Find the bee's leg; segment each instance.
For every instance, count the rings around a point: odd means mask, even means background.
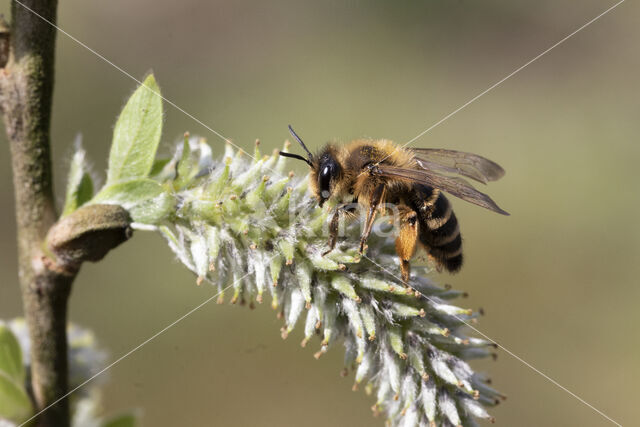
[[[371,195],[369,205],[370,205],[369,210],[365,224],[365,228],[361,238],[359,250],[360,254],[364,253],[364,248],[370,234],[372,228],[376,213],[381,202],[383,198],[385,188],[384,184],[380,184],[374,190]]]
[[[395,243],[397,253],[401,262],[401,269],[402,279],[405,284],[408,283],[410,275],[410,260],[414,255],[418,238],[418,227],[419,227],[417,215],[416,211],[410,211],[401,218],[399,233]]]
[[[329,227],[329,234],[328,249],[321,255],[324,256],[330,253],[335,247],[337,239],[338,233],[339,222],[340,216],[346,205],[344,205],[337,207],[332,217]]]
[[[335,211],[331,219],[329,226],[329,239],[328,244],[329,248],[321,255],[324,256],[330,253],[335,247],[337,240],[339,228],[339,220],[342,215],[351,213],[354,208],[354,202],[350,203],[346,203],[338,206]]]

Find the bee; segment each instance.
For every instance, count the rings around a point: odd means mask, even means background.
[[[486,184],[502,177],[506,171],[494,162],[475,154],[443,149],[419,148],[406,148],[384,139],[377,140],[359,139],[344,145],[328,144],[315,155],[310,152],[300,137],[289,127],[290,132],[306,152],[307,157],[285,152],[279,154],[304,161],[310,166],[310,188],[321,206],[330,198],[335,197],[338,203],[329,225],[328,253],[335,248],[340,217],[355,203],[364,208],[367,214],[358,250],[363,253],[378,210],[393,203],[399,214],[399,228],[395,242],[396,252],[399,257],[402,279],[406,284],[410,276],[410,261],[420,244],[439,268],[454,273],[460,270],[463,262],[462,242],[459,224],[450,202],[443,193],[447,193],[500,214],[509,215],[487,195],[477,190],[461,176]]]

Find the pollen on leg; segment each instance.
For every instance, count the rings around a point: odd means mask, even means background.
[[[404,212],[401,221],[400,230],[395,243],[396,251],[401,261],[401,274],[403,282],[408,283],[410,276],[410,263],[409,261],[414,255],[418,238],[418,232],[417,215],[414,211]]]

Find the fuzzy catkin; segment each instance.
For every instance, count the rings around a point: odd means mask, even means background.
[[[316,359],[341,341],[345,348],[345,367],[355,372],[354,389],[361,388],[375,397],[374,414],[384,414],[392,425],[414,426],[443,425],[476,425],[475,418],[492,419],[484,407],[496,405],[501,395],[487,385],[486,378],[472,370],[465,360],[491,356],[492,342],[465,335],[465,322],[475,322],[477,313],[452,305],[449,301],[463,293],[447,288],[441,288],[424,275],[426,268],[414,267],[409,290],[400,282],[393,238],[372,234],[364,258],[357,253],[359,228],[353,222],[345,226],[345,236],[330,254],[323,256],[327,243],[327,210],[322,210],[307,192],[307,181],[285,173],[286,160],[276,154],[262,157],[257,147],[252,159],[247,154],[234,151],[228,144],[222,161],[213,161],[210,148],[203,139],[191,138],[188,143],[179,145],[174,156],[153,178],[172,188],[176,198],[176,211],[156,227],[180,261],[196,274],[198,283],[209,282],[219,289],[219,303],[229,296],[231,302],[262,303],[267,295],[284,322],[281,332],[284,339],[297,325],[304,330],[303,346],[314,344]]]

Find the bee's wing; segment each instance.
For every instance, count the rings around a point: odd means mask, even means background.
[[[489,181],[494,181],[502,177],[505,173],[504,169],[494,162],[481,156],[475,154],[451,150],[426,148],[412,148],[416,161],[421,168],[428,170],[437,170],[452,173],[456,173],[476,180],[485,184]]]
[[[400,168],[381,164],[371,172],[380,176],[399,179],[407,181],[421,183],[439,189],[464,200],[501,214],[505,215],[509,215],[509,213],[500,208],[489,196],[477,190],[470,184],[462,178],[440,175],[432,171],[415,169]]]

